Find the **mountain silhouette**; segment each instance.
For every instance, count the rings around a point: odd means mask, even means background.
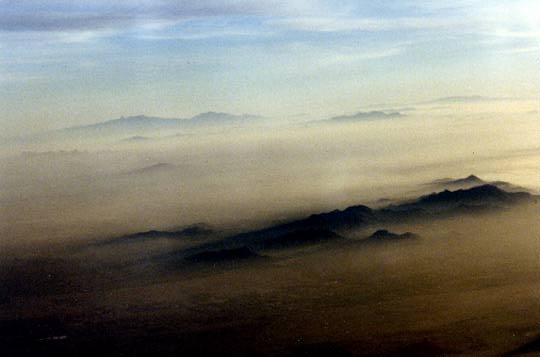
[[[486,181],[472,174],[464,178],[460,178],[456,179],[448,178],[439,179],[432,182],[428,184],[434,189],[441,190],[447,189],[451,190],[472,188],[473,187],[488,184],[509,192],[528,191],[526,188],[519,186],[514,185],[508,182],[502,181]]]
[[[345,238],[332,231],[324,229],[308,229],[304,230],[296,230],[279,236],[252,242],[264,249],[273,248],[283,248],[307,245],[321,244],[338,241]]]
[[[326,239],[323,237],[334,239],[334,231],[353,229],[362,225],[366,225],[376,220],[373,210],[367,206],[360,205],[356,206],[352,206],[344,210],[335,210],[330,212],[318,214],[314,214],[306,218],[287,223],[274,226],[260,230],[244,233],[228,238],[224,243],[231,244],[238,242],[244,242],[245,244],[267,246],[271,240],[275,239],[284,241],[288,239],[293,241],[297,239],[306,243],[310,241],[315,242]],[[316,236],[313,238],[306,238],[306,232],[310,232]]]
[[[371,112],[359,112],[355,114],[350,115],[346,115],[336,116],[324,121],[328,122],[350,122],[366,120],[377,119],[386,119],[397,118],[405,116],[405,115],[399,112],[369,111]]]
[[[368,237],[366,241],[373,242],[386,242],[404,240],[408,240],[418,238],[416,234],[408,232],[401,234],[397,234],[384,229],[378,230]]]
[[[448,178],[438,179],[433,181],[428,185],[430,185],[437,189],[465,189],[486,184],[489,183],[472,174],[464,178],[452,179],[454,178]]]
[[[207,242],[170,253],[164,258],[171,262],[189,256],[195,256],[191,259],[226,260],[242,252],[249,256],[246,250],[236,252],[236,249],[250,247],[257,250],[274,249],[286,249],[294,247],[344,242],[348,231],[371,228],[388,224],[414,222],[424,219],[435,219],[464,214],[475,214],[500,209],[504,209],[522,203],[534,202],[538,197],[526,192],[507,192],[492,185],[483,185],[471,188],[452,191],[447,190],[420,197],[416,200],[375,209],[362,205],[355,205],[345,209],[310,215],[305,218],[256,230],[233,235],[217,241]],[[417,237],[412,233],[397,234],[385,230],[378,230],[364,242],[395,241]],[[123,239],[133,239],[138,237],[185,236],[186,231],[170,232],[149,231],[128,236]],[[197,255],[201,253],[214,251],[219,253]]]
[[[148,134],[171,131],[190,131],[207,128],[220,127],[226,128],[239,126],[256,125],[264,122],[265,118],[261,116],[248,114],[236,115],[227,113],[211,112],[205,112],[189,118],[165,118],[142,115],[123,117],[87,125],[69,127],[22,137],[12,138],[7,138],[5,142],[10,143],[40,142],[54,140],[81,140],[86,138],[99,136],[101,138],[114,136],[124,138],[123,142],[140,142],[150,140],[147,136]]]
[[[454,191],[447,190],[422,197],[412,204],[420,207],[437,206],[447,208],[451,208],[457,205],[465,204],[472,205],[484,205],[488,204],[497,205],[507,205],[521,202],[531,198],[531,194],[524,192],[507,192],[493,185],[486,184],[468,189],[462,189]]]
[[[190,125],[207,125],[230,124],[244,124],[259,121],[264,118],[262,116],[246,114],[239,115],[235,115],[226,113],[218,112],[205,112],[197,115],[187,120]]]
[[[536,337],[536,338],[513,350],[503,355],[504,356],[523,356],[530,355],[528,356],[539,355],[540,353],[540,338]]]
[[[383,221],[396,222],[405,220],[444,217],[461,214],[473,214],[502,209],[521,203],[532,202],[535,196],[525,192],[508,192],[491,185],[488,184],[467,189],[462,189],[454,191],[445,190],[441,192],[423,196],[414,201],[397,205],[391,205],[378,211]]]
[[[451,191],[447,190],[420,197],[416,200],[396,205],[390,205],[380,209],[374,209],[361,205],[352,206],[342,210],[336,210],[325,213],[314,214],[306,218],[255,231],[240,234],[226,239],[225,244],[232,245],[241,243],[268,245],[272,239],[280,240],[296,237],[305,237],[307,231],[330,236],[329,231],[338,235],[349,230],[362,229],[372,226],[389,223],[399,223],[426,218],[432,219],[460,214],[469,214],[505,208],[520,203],[532,202],[536,197],[526,192],[508,192],[491,185],[483,185],[464,190]],[[311,242],[319,242],[315,235]],[[305,239],[304,243],[308,243],[311,239]]]
[[[121,244],[126,243],[150,240],[159,239],[171,239],[194,238],[203,238],[215,233],[211,228],[203,224],[196,224],[184,227],[178,230],[170,231],[151,230],[142,232],[139,232],[122,236],[99,242],[97,245]]]
[[[263,119],[261,116],[251,115],[246,114],[240,115],[235,115],[226,113],[212,112],[205,112],[192,117],[183,119],[179,118],[169,118],[151,117],[143,115],[124,117],[94,124],[67,128],[60,130],[65,132],[74,131],[114,131],[119,130],[123,132],[138,131],[145,131],[165,129],[171,129],[202,125],[234,124],[245,123],[250,121]]]
[[[470,175],[464,178],[454,180],[450,183],[457,185],[481,185],[487,183],[473,174]]]

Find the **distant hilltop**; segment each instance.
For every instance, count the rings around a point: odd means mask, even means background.
[[[196,131],[197,129],[218,128],[231,128],[245,126],[259,125],[267,122],[265,117],[259,115],[245,114],[238,115],[226,113],[210,111],[196,115],[190,118],[165,118],[141,115],[117,118],[93,124],[69,127],[36,134],[28,136],[8,138],[3,139],[5,144],[14,143],[29,143],[56,140],[73,139],[79,140],[97,137],[101,138],[111,136],[116,136],[123,142],[143,142],[153,139],[147,134],[169,131],[176,131],[179,133],[186,131]]]
[[[166,129],[180,128],[188,126],[232,124],[246,123],[263,119],[263,116],[246,114],[239,115],[217,112],[205,112],[189,118],[169,118],[151,117],[143,115],[123,117],[89,125],[70,127],[59,130],[65,132],[95,130],[101,131],[118,129],[130,131],[134,129],[139,130]]]

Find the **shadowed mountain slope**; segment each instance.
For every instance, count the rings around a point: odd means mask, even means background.
[[[194,225],[188,226],[178,230],[172,231],[167,231],[151,230],[143,232],[139,232],[114,238],[100,242],[96,245],[121,244],[159,239],[172,239],[195,238],[205,238],[216,232],[204,224],[196,224]]]
[[[441,192],[423,196],[415,201],[398,205],[391,205],[381,211],[390,213],[395,212],[414,212],[422,211],[426,213],[436,214],[447,213],[445,214],[459,213],[467,209],[475,210],[504,208],[515,204],[527,202],[532,200],[534,196],[526,192],[508,192],[492,185],[487,184],[467,189],[461,189],[454,191],[445,190]]]
[[[409,240],[419,238],[416,234],[410,232],[406,232],[402,234],[397,234],[383,229],[375,232],[367,238],[367,241],[372,242],[388,242],[404,240]]]
[[[349,230],[364,229],[378,225],[397,223],[427,219],[434,219],[463,214],[472,214],[507,208],[517,204],[534,202],[537,197],[525,192],[507,192],[491,185],[483,185],[466,190],[444,191],[420,197],[416,200],[397,205],[391,205],[381,209],[373,209],[362,205],[352,206],[342,210],[336,210],[326,213],[314,214],[306,218],[258,230],[235,235],[218,242],[191,248],[192,251],[201,251],[218,247],[223,248],[232,248],[245,245],[259,249],[273,248],[280,247],[284,248],[300,244],[318,244],[322,242],[335,240],[341,236],[337,233],[345,232]],[[397,238],[389,234],[387,238]]]

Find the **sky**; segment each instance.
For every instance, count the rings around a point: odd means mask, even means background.
[[[259,114],[271,117],[293,118],[306,115],[315,118],[353,112],[368,106],[412,103],[448,96],[478,95],[496,97],[537,98],[540,93],[540,4],[537,0],[449,1],[249,0],[182,0],[84,1],[62,0],[0,0],[0,123],[3,137],[98,122],[117,117],[142,114],[166,117],[188,117],[206,111]]]

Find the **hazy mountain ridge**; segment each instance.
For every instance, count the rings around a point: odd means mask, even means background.
[[[194,116],[190,118],[171,118],[151,117],[142,115],[127,117],[123,117],[94,124],[81,126],[70,127],[59,130],[64,132],[85,131],[93,131],[120,130],[123,132],[167,129],[171,129],[202,125],[221,125],[245,123],[250,121],[263,119],[262,116],[246,114],[237,115],[219,112],[206,112]]]
[[[270,231],[277,231],[303,229],[314,229],[345,230],[361,228],[376,223],[415,218],[422,214],[435,215],[451,214],[464,206],[492,208],[496,209],[531,200],[534,196],[526,192],[508,192],[491,185],[483,185],[466,190],[448,191],[448,190],[421,197],[412,202],[387,206],[381,209],[375,209],[362,205],[352,206],[342,210],[335,210],[330,212],[312,215],[307,218],[264,230],[259,232],[264,235]]]
[[[401,224],[426,219],[435,219],[464,214],[474,214],[505,209],[517,204],[534,202],[539,198],[527,192],[508,192],[494,186],[486,184],[468,189],[463,189],[452,191],[447,190],[420,197],[413,201],[395,205],[390,205],[380,209],[375,209],[362,205],[351,206],[343,210],[336,210],[324,213],[314,214],[306,218],[254,231],[247,232],[225,238],[221,241],[205,244],[187,249],[187,253],[192,254],[206,250],[229,249],[245,246],[251,247],[256,249],[285,248],[293,246],[319,244],[334,241],[339,241],[349,231],[398,223]],[[411,232],[400,235],[396,235],[385,230],[381,230],[378,235],[370,237],[367,241],[380,239],[385,240],[395,240],[415,237]]]
[[[346,115],[336,116],[326,120],[323,120],[323,122],[350,122],[367,120],[380,119],[389,119],[398,118],[406,116],[400,112],[396,111],[381,111],[378,110],[374,111],[364,112],[360,112],[350,115]]]
[[[251,125],[263,123],[266,118],[260,115],[244,114],[238,115],[226,113],[210,111],[196,115],[190,118],[166,118],[142,115],[122,117],[92,124],[68,127],[35,134],[26,136],[7,138],[3,141],[4,144],[15,143],[30,143],[54,140],[75,139],[82,140],[94,136],[105,137],[112,136],[125,137],[119,142],[143,142],[153,139],[144,134],[176,130],[180,131],[185,130],[195,130],[199,128],[216,127],[230,127]]]
[[[442,218],[462,214],[473,214],[494,211],[508,208],[514,205],[533,202],[537,197],[527,192],[508,192],[492,185],[486,184],[481,186],[477,186],[467,189],[461,189],[453,191],[446,190],[436,193],[423,196],[414,201],[396,205],[390,205],[380,210],[383,221],[393,222],[405,220],[418,220],[430,218]]]
[[[203,238],[216,233],[212,228],[204,224],[200,223],[183,227],[177,230],[169,230],[165,231],[157,230],[151,230],[142,232],[138,232],[110,239],[99,243],[98,245],[120,244],[159,239],[173,239],[196,238]]]
[[[456,179],[448,178],[438,179],[433,181],[432,184],[453,185],[459,186],[466,185],[479,185],[486,184],[487,182],[472,174],[464,178],[460,178]]]
[[[466,189],[471,188],[477,186],[488,184],[499,188],[506,191],[514,192],[518,191],[529,192],[525,187],[519,186],[513,184],[505,181],[486,181],[472,174],[464,178],[460,178],[456,179],[452,178],[448,178],[438,179],[431,182],[426,185],[431,187],[436,190],[453,189]]]

